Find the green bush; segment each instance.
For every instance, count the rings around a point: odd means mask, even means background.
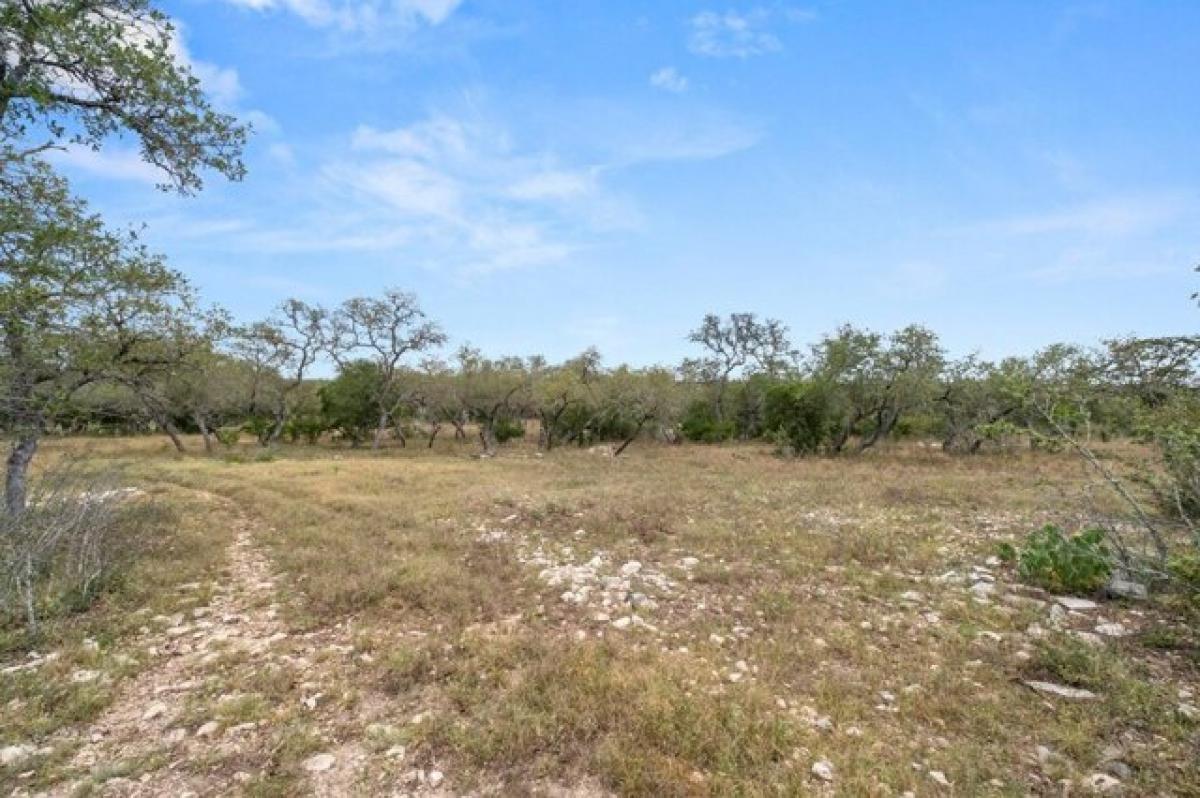
[[[494,425],[493,430],[497,443],[504,443],[513,439],[522,438],[525,434],[525,425],[518,420],[506,419],[500,419]]]
[[[730,440],[736,435],[737,430],[735,422],[718,420],[710,402],[706,400],[697,400],[688,406],[679,428],[686,439],[693,441],[707,443],[715,443]]]
[[[219,428],[214,431],[214,435],[221,444],[231,447],[238,444],[242,430],[242,428],[238,426],[226,427]]]
[[[1111,553],[1104,541],[1105,531],[1094,527],[1068,537],[1058,526],[1048,525],[1030,535],[1018,553],[1017,559],[1018,571],[1024,581],[1053,591],[1083,595],[1094,594],[1107,582],[1112,569]]]
[[[327,428],[326,420],[318,414],[304,414],[293,417],[287,424],[286,431],[289,439],[294,443],[301,439],[310,444],[316,444]]]
[[[835,421],[830,392],[822,382],[789,382],[773,385],[767,390],[765,401],[765,422],[781,449],[790,454],[799,455],[815,453],[827,443],[834,427]]]

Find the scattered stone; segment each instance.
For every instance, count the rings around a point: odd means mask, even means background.
[[[1133,600],[1148,600],[1148,588],[1143,584],[1114,575],[1105,588],[1105,592],[1111,597]]]
[[[7,746],[0,748],[0,765],[5,766],[12,766],[21,763],[35,752],[34,746],[27,744],[20,744]]]
[[[1131,767],[1123,761],[1117,760],[1104,762],[1103,766],[1104,772],[1120,780],[1126,780],[1133,777],[1133,771]]]
[[[812,765],[811,770],[812,774],[823,781],[830,782],[834,779],[834,769],[832,764],[827,760],[819,760]]]
[[[1095,632],[1101,635],[1112,637],[1122,637],[1131,633],[1123,624],[1117,622],[1101,624],[1095,627]]]
[[[1085,611],[1097,609],[1098,604],[1093,601],[1076,597],[1068,596],[1055,596],[1054,601],[1068,610],[1075,611]]]
[[[73,683],[85,683],[94,681],[100,677],[101,673],[95,670],[77,670],[72,673],[70,678]]]
[[[1181,702],[1177,707],[1177,713],[1185,719],[1194,722],[1200,722],[1200,708],[1193,704],[1185,702]]]
[[[210,737],[216,734],[219,729],[219,723],[214,720],[203,724],[196,730],[195,735],[198,737]]]
[[[923,601],[923,596],[920,592],[913,590],[903,592],[899,597],[901,601],[917,603]]]
[[[142,716],[142,721],[147,721],[155,719],[165,714],[168,708],[166,704],[161,702],[155,702],[149,706]]]
[[[984,601],[988,601],[991,596],[996,591],[996,587],[994,583],[985,581],[977,581],[970,587],[970,591],[977,600]]]
[[[1081,780],[1081,785],[1084,790],[1094,794],[1111,794],[1116,792],[1120,789],[1121,783],[1118,779],[1103,773],[1093,773]]]
[[[613,621],[611,625],[615,628],[620,630],[624,630],[628,628],[632,625],[633,621],[632,617],[626,616]]]
[[[322,772],[330,770],[335,765],[336,759],[334,755],[327,753],[321,753],[313,756],[306,760],[303,766],[306,771],[311,772]]]
[[[440,786],[444,779],[444,774],[438,770],[432,770],[427,773],[426,782],[430,787],[435,789]]]
[[[942,771],[932,770],[928,774],[933,781],[937,784],[944,787],[949,787],[952,785]]]
[[[1090,691],[1043,681],[1032,681],[1028,680],[1023,683],[1036,691],[1053,695],[1070,700],[1091,700],[1097,698],[1096,694]]]
[[[620,567],[619,571],[622,577],[630,577],[639,573],[642,568],[642,564],[638,561],[628,561]]]

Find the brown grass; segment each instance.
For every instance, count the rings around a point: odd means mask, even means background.
[[[441,763],[455,792],[477,786],[520,795],[528,784],[598,784],[629,795],[792,795],[826,788],[809,773],[814,760],[831,760],[838,794],[1062,794],[1061,779],[1079,779],[1101,766],[1105,747],[1119,745],[1134,773],[1127,794],[1200,794],[1194,758],[1199,732],[1175,713],[1179,690],[1200,688],[1190,634],[1159,608],[1104,607],[1101,614],[1142,630],[1170,628],[1183,647],[1163,650],[1128,639],[1096,649],[1061,634],[1034,641],[1024,631],[1045,613],[1005,602],[975,603],[964,586],[934,579],[950,570],[965,574],[1008,542],[1051,520],[1070,525],[1088,509],[1080,495],[1087,476],[1069,455],[1039,453],[953,458],[920,446],[900,446],[857,458],[781,461],[763,447],[636,446],[617,461],[570,448],[542,457],[521,444],[483,461],[451,442],[378,452],[288,447],[271,459],[173,456],[155,439],[67,443],[127,463],[133,474],[176,504],[186,526],[201,523],[176,487],[199,488],[230,498],[264,523],[263,543],[299,601],[287,604],[291,626],[299,632],[349,623],[371,663],[353,672],[354,688],[400,724],[415,761]],[[577,565],[600,553],[612,570],[629,559],[669,576],[675,589],[652,595],[658,608],[639,613],[653,628],[616,629],[589,609],[566,603],[525,560],[536,547]],[[1095,688],[1101,700],[1071,705],[1037,696],[1020,683],[1032,677]],[[339,732],[345,739],[370,736],[351,714]],[[271,708],[249,702],[229,709],[264,715]],[[1039,744],[1058,753],[1052,764],[1035,760]],[[939,789],[928,772],[941,770],[954,788]],[[209,530],[214,550],[225,542],[221,529]],[[427,722],[403,726],[416,712],[429,715]],[[906,590],[923,596],[910,605],[899,598]],[[689,571],[678,564],[685,556],[700,561]]]

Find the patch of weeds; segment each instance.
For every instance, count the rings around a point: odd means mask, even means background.
[[[1039,530],[1031,533],[1017,555],[1017,566],[1022,579],[1028,583],[1053,591],[1084,595],[1094,594],[1106,583],[1111,572],[1111,554],[1105,542],[1105,531],[1097,528],[1088,529],[1074,535],[1066,535],[1058,526],[1048,525]]]
[[[387,653],[380,662],[380,680],[382,688],[391,695],[398,695],[423,685],[442,681],[455,671],[455,660],[451,653],[446,651],[441,645],[427,641],[415,645],[398,648]]]
[[[561,766],[574,766],[598,773],[611,788],[623,794],[677,794],[694,770],[704,772],[714,795],[747,793],[764,783],[798,786],[786,761],[798,739],[798,730],[772,709],[773,701],[767,693],[746,685],[738,689],[736,698],[713,693],[698,686],[701,673],[661,659],[648,652],[629,652],[599,641],[575,644],[524,636],[463,653],[470,660],[451,681],[450,692],[462,714],[438,719],[431,725],[429,743],[450,749],[482,766],[495,767],[515,762],[538,763],[561,774]]]
[[[764,620],[775,623],[788,621],[794,617],[797,611],[796,601],[793,595],[786,591],[779,589],[770,588],[759,591],[754,597],[754,608],[761,613]]]
[[[247,790],[247,795],[268,796],[284,796],[295,795],[301,764],[308,756],[322,749],[324,743],[315,730],[303,720],[294,720],[278,728],[271,738],[269,750],[269,763],[261,773],[256,787]]]
[[[231,697],[217,702],[215,710],[216,717],[228,725],[233,725],[258,720],[265,716],[268,707],[262,696],[257,694],[247,694]]]

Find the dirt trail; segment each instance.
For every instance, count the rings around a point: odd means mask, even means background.
[[[213,684],[225,663],[234,662],[239,673],[292,669],[301,692],[310,683],[336,678],[331,662],[317,663],[300,653],[334,645],[338,633],[305,635],[301,646],[292,645],[279,618],[278,579],[255,539],[257,525],[228,500],[208,493],[196,492],[208,502],[221,505],[221,516],[233,519],[234,533],[223,575],[210,586],[197,583],[180,585],[180,612],[148,619],[148,630],[134,646],[157,661],[126,684],[109,709],[82,731],[76,729],[70,737],[82,744],[71,763],[82,777],[55,786],[47,795],[67,797],[86,782],[98,783],[102,795],[127,796],[235,795],[269,765],[270,723],[238,720],[234,711],[220,718],[221,704],[245,699],[237,694],[212,695]],[[311,790],[325,793],[325,782],[354,780],[346,771],[353,763],[343,758],[326,772],[312,774]],[[211,602],[202,606],[198,600],[211,587]],[[237,765],[212,767],[215,759]],[[204,709],[215,704],[217,714]]]

